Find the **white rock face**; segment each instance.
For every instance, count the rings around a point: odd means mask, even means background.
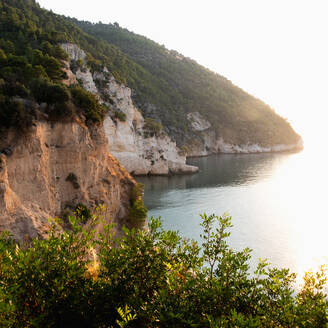
[[[94,81],[93,78],[93,77],[89,69],[87,68],[82,71],[81,70],[80,68],[79,68],[76,73],[76,78],[80,80],[81,80],[83,87],[88,91],[96,95],[98,95],[98,91]]]
[[[193,173],[198,171],[197,167],[186,165],[186,157],[179,154],[176,144],[167,136],[159,136],[145,137],[143,128],[144,124],[144,118],[134,105],[131,96],[131,90],[127,87],[116,82],[114,78],[105,66],[103,72],[96,72],[92,75],[89,69],[86,67],[83,69],[78,69],[76,73],[76,78],[81,80],[84,88],[90,92],[98,96],[101,102],[106,103],[106,101],[100,97],[103,92],[112,99],[114,108],[122,112],[126,115],[126,121],[123,122],[117,119],[113,119],[108,115],[104,121],[104,126],[109,145],[109,150],[129,172],[135,175],[141,175],[152,174],[161,175],[185,173]],[[71,61],[81,60],[85,63],[86,53],[74,44],[69,43],[65,43],[60,46],[68,53]],[[101,92],[96,88],[95,79],[106,81],[107,83],[105,89]]]
[[[210,122],[209,122],[198,112],[192,112],[187,114],[187,118],[189,121],[193,130],[198,131],[203,131],[209,129],[211,126]]]
[[[269,146],[262,146],[256,143],[234,144],[230,143],[225,140],[211,128],[211,124],[205,118],[204,119],[198,111],[186,114],[193,130],[198,132],[199,139],[195,138],[188,147],[189,149],[187,156],[190,157],[207,156],[211,154],[224,153],[249,153],[272,152],[279,152],[293,150],[298,150],[303,148],[303,141],[301,138],[297,143],[289,144],[280,144]]]
[[[106,89],[109,96],[111,96],[117,109],[121,110],[126,116],[126,121],[122,123],[119,119],[112,120],[108,115],[104,122],[105,131],[109,142],[110,151],[129,172],[135,175],[145,175],[149,174],[158,175],[163,175],[185,173],[193,173],[198,171],[197,167],[186,165],[186,157],[178,153],[178,149],[175,143],[169,137],[164,135],[157,137],[154,136],[145,138],[143,128],[144,122],[144,118],[134,105],[131,98],[131,90],[123,85],[118,84],[113,78],[111,78]],[[97,78],[101,77],[97,74]]]
[[[98,91],[96,86],[92,75],[90,71],[87,67],[86,67],[81,70],[79,67],[75,75],[76,77],[75,82],[77,78],[78,79],[82,82],[83,87],[88,91],[96,95],[98,95]],[[71,61],[75,61],[80,60],[85,64],[85,60],[86,56],[85,52],[78,47],[77,45],[70,43],[65,43],[61,44],[61,46],[64,51],[66,51],[69,56]],[[71,72],[70,69],[69,72]]]
[[[280,144],[272,146],[263,147],[258,144],[247,144],[235,145],[227,143],[222,139],[224,138],[219,138],[218,141],[218,148],[219,152],[226,153],[250,153],[273,152],[279,152],[292,150],[297,149],[301,149],[303,146],[303,142],[301,139],[298,143],[294,144]]]
[[[207,155],[219,153],[218,152],[218,142],[217,137],[215,131],[209,129],[205,131],[200,131],[201,140],[195,140],[189,145],[188,146],[189,150],[187,156],[190,157],[209,156]]]
[[[302,139],[296,144],[279,144],[277,145],[264,147],[260,145],[255,143],[237,144],[232,144],[226,141],[221,137],[216,135],[215,131],[211,130],[211,124],[198,112],[192,112],[187,114],[187,118],[189,121],[193,130],[198,132],[202,140],[197,140],[190,146],[190,150],[188,153],[188,157],[199,156],[206,156],[211,154],[220,153],[249,153],[272,152],[278,152],[285,151],[302,148],[303,144]]]
[[[86,55],[84,51],[79,48],[76,44],[68,43],[62,43],[61,46],[64,51],[69,55],[70,59],[74,61],[81,60],[84,62],[86,57]]]
[[[126,116],[126,121],[123,122],[118,119],[113,119],[108,115],[104,122],[105,130],[111,152],[129,172],[135,175],[142,175],[151,174],[162,175],[184,173],[193,173],[198,171],[197,167],[186,165],[186,156],[180,154],[175,142],[165,135],[145,137],[144,124],[144,119],[142,115],[134,105],[131,96],[131,90],[127,87],[117,82],[105,66],[103,72],[96,72],[92,75],[88,67],[82,69],[78,69],[75,75],[82,83],[84,88],[97,96],[101,102],[106,103],[105,98],[101,96],[105,93],[113,102],[114,109],[123,112]],[[204,118],[199,112],[192,112],[187,114],[187,118],[192,128],[201,138],[192,145],[187,145],[190,149],[187,155],[190,157],[195,156],[205,156],[217,153],[243,153],[276,152],[302,148],[302,139],[298,144],[280,145],[276,145],[269,147],[263,147],[258,144],[231,144],[215,133],[211,128],[211,123]],[[66,43],[61,46],[70,56],[71,61],[81,60],[85,63],[86,53],[74,44]],[[106,81],[106,87],[102,90],[98,90],[94,80],[99,80]],[[74,81],[74,78],[69,73],[70,81]]]
[[[226,142],[221,136],[217,139],[213,131],[209,131],[205,136],[203,133],[203,143],[198,145],[194,146],[188,154],[189,157],[206,156],[211,154],[220,153],[252,153],[275,152],[280,152],[301,149],[303,148],[303,142],[301,138],[298,143],[292,144],[281,144],[270,146],[264,147],[260,145],[255,143],[239,144],[233,144]]]

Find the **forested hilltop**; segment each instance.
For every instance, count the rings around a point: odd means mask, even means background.
[[[161,121],[178,140],[185,137],[190,138],[194,137],[187,120],[185,118],[187,112],[200,112],[212,125],[217,134],[230,142],[241,144],[249,143],[259,143],[263,145],[270,145],[280,143],[290,143],[297,142],[298,137],[285,119],[277,115],[270,107],[260,100],[255,98],[233,84],[223,76],[219,75],[200,65],[195,61],[182,55],[175,51],[169,50],[155,42],[121,27],[117,23],[111,24],[95,24],[72,20],[86,32],[94,36],[117,46],[134,61],[142,67],[149,75],[145,75],[141,84],[132,77],[128,76],[127,82],[136,92],[133,98],[142,110],[145,116],[150,115]],[[150,75],[152,79],[145,79]]]
[[[201,66],[194,61],[164,47],[142,36],[137,35],[115,24],[94,24],[64,17],[43,9],[33,0],[0,0],[0,124],[2,129],[12,126],[29,126],[34,119],[66,119],[76,114],[83,114],[89,122],[98,122],[102,120],[110,106],[101,106],[94,97],[78,86],[65,86],[65,62],[68,56],[60,47],[61,43],[70,42],[76,44],[87,53],[86,63],[91,72],[102,71],[105,66],[118,82],[125,84],[133,90],[133,99],[142,112],[144,117],[150,117],[161,123],[166,131],[180,146],[202,141],[203,135],[194,129],[186,117],[188,113],[199,112],[203,118],[211,122],[211,131],[215,132],[217,138],[222,137],[227,142],[237,144],[255,143],[264,146],[280,144],[296,144],[300,138],[293,130],[288,122],[279,116],[267,105],[235,86],[225,78]],[[71,68],[73,72],[82,63],[76,62]]]
[[[68,54],[59,46],[63,43],[71,42],[81,47],[87,54],[86,65],[93,72],[97,70],[102,71],[105,65],[117,81],[122,83],[136,75],[136,81],[142,80],[147,73],[132,61],[115,46],[91,36],[85,33],[69,20],[51,12],[43,9],[33,0],[0,0],[0,127],[2,131],[10,127],[27,128],[34,119],[59,120],[67,120],[73,116],[82,114],[88,122],[100,122],[110,108],[100,105],[96,97],[82,88],[80,85],[66,86],[64,82],[67,77],[65,67],[69,61]],[[78,61],[70,64],[73,72],[79,68],[83,69],[83,63]]]

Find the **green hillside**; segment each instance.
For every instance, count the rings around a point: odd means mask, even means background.
[[[201,137],[192,130],[186,118],[186,113],[198,111],[210,121],[214,130],[227,141],[239,144],[254,142],[266,145],[297,142],[299,137],[285,120],[279,116],[267,105],[235,86],[227,79],[201,66],[194,61],[164,47],[144,37],[135,34],[114,24],[92,24],[61,16],[43,9],[33,0],[0,0],[0,129],[16,126],[22,127],[29,126],[34,119],[66,119],[82,112],[88,121],[98,122],[102,120],[107,109],[98,104],[95,98],[78,86],[69,89],[62,82],[66,75],[63,70],[67,56],[58,45],[63,42],[77,43],[87,54],[87,64],[92,71],[101,71],[105,65],[117,80],[129,86],[133,91],[133,99],[145,117],[151,117],[162,123],[166,131],[181,145]],[[38,106],[45,102],[47,106]]]
[[[288,123],[274,112],[271,108],[260,100],[253,97],[234,85],[230,81],[198,64],[194,60],[185,57],[175,51],[170,51],[153,41],[122,28],[117,24],[92,24],[88,22],[80,22],[75,20],[76,24],[89,34],[107,41],[117,46],[134,61],[153,76],[151,80],[143,80],[142,89],[128,78],[128,83],[136,92],[134,99],[145,115],[151,115],[162,120],[164,126],[168,127],[172,134],[182,138],[186,135],[191,136],[185,117],[185,113],[198,111],[210,121],[220,136],[237,143],[258,142],[262,144],[291,143],[297,141],[298,137]]]
[[[0,0],[0,131],[13,126],[23,128],[29,126],[34,119],[66,119],[81,113],[90,121],[101,121],[106,110],[98,102],[95,97],[78,86],[69,89],[61,82],[67,76],[63,69],[68,56],[60,47],[60,43],[65,42],[77,43],[87,54],[87,64],[91,70],[102,70],[105,64],[118,81],[125,83],[128,76],[130,80],[136,75],[136,79],[147,79],[149,74],[129,59],[116,47],[89,35],[83,32],[69,20],[43,9],[33,0]],[[38,106],[43,102],[47,106]]]

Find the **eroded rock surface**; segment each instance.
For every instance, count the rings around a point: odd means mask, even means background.
[[[87,128],[80,122],[73,122],[69,123],[57,123],[53,125],[46,123],[38,123],[28,134],[22,137],[13,132],[9,133],[7,138],[0,143],[0,150],[11,147],[13,153],[9,155],[0,154],[0,230],[9,230],[17,240],[22,240],[26,237],[44,237],[49,226],[48,219],[57,216],[61,217],[65,211],[72,211],[79,204],[83,204],[92,210],[101,205],[105,205],[103,216],[106,222],[115,222],[120,226],[125,223],[130,205],[129,200],[135,182],[128,173],[108,151],[108,143],[102,127]]]
[[[189,173],[193,173],[198,171],[197,167],[186,165],[186,159],[185,155],[181,154],[175,143],[166,135],[162,133],[158,135],[146,136],[146,132],[144,128],[144,118],[134,105],[131,98],[131,90],[123,85],[119,84],[112,78],[107,85],[107,92],[114,101],[114,107],[125,114],[126,120],[124,121],[107,116],[104,123],[106,135],[107,134],[110,150],[113,154],[127,170],[135,175],[144,175],[148,174],[159,175]]]
[[[187,118],[189,121],[193,130],[196,131],[204,131],[210,128],[211,126],[210,122],[209,122],[198,112],[191,112],[187,114]]]
[[[150,135],[144,129],[144,118],[140,112],[135,106],[131,97],[131,90],[122,84],[118,83],[106,68],[101,72],[94,72],[93,75],[86,66],[83,68],[78,68],[76,72],[76,78],[81,81],[84,88],[97,96],[101,102],[112,108],[112,112],[107,115],[104,124],[105,130],[109,145],[109,150],[129,172],[135,175],[145,175],[149,174],[160,175],[191,173],[197,172],[198,168],[190,165],[186,165],[186,157],[178,148],[175,142],[169,137],[163,133]],[[75,45],[68,43],[62,45],[63,49],[67,52],[72,62],[80,60],[85,65],[86,54]],[[123,114],[124,120],[114,117],[113,112],[118,112]],[[103,87],[100,91],[95,84],[97,80],[102,82]]]
[[[283,151],[301,149],[303,145],[302,138],[296,143],[265,146],[247,141],[234,144],[228,140],[224,140],[218,131],[214,131],[210,122],[197,111],[187,113],[186,118],[195,134],[195,138],[189,141],[184,152],[180,151],[175,142],[169,137],[154,135],[150,137],[144,130],[144,119],[133,103],[131,96],[131,90],[122,84],[118,84],[105,66],[103,72],[96,72],[92,74],[86,65],[86,55],[83,50],[71,43],[62,44],[63,49],[69,54],[71,61],[81,61],[85,66],[76,70],[76,77],[87,90],[97,95],[101,102],[113,105],[114,109],[126,115],[126,121],[122,122],[110,115],[105,119],[105,128],[111,150],[128,171],[135,174],[166,174],[179,172],[186,173],[196,172],[197,168],[186,165],[186,156],[205,156],[218,153],[250,153]],[[95,80],[106,82],[106,87],[99,91],[96,85]],[[112,100],[111,104],[106,100],[107,96]]]
[[[63,49],[69,56],[71,60],[76,61],[80,60],[85,61],[86,56],[85,52],[81,49],[75,44],[71,43],[62,43],[61,46]]]

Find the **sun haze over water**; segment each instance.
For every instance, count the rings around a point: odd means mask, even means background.
[[[231,158],[223,155],[214,165],[209,181],[213,183],[213,175],[217,176],[217,185],[206,185],[204,176],[203,186],[194,187],[193,183],[200,183],[196,177],[177,177],[170,180],[153,179],[149,186],[153,186],[153,197],[145,198],[154,203],[150,206],[153,215],[167,215],[172,227],[180,223],[173,219],[183,213],[189,221],[181,221],[180,229],[198,235],[199,212],[206,211],[228,211],[233,216],[235,228],[235,245],[252,247],[256,253],[255,257],[268,257],[272,262],[287,266],[300,273],[318,264],[328,253],[326,238],[328,227],[327,201],[328,171],[327,143],[328,139],[328,99],[327,95],[328,75],[328,49],[326,38],[328,27],[326,0],[268,0],[224,0],[220,1],[204,0],[188,0],[157,2],[146,0],[128,0],[116,1],[94,0],[91,5],[88,1],[39,0],[40,5],[57,13],[94,22],[112,23],[117,22],[122,26],[179,52],[229,79],[244,90],[266,102],[278,113],[287,119],[303,138],[305,148],[303,152],[295,154],[278,154],[248,155]],[[237,184],[222,181],[222,170],[233,167],[235,171],[226,174],[234,181],[235,177],[245,182]],[[209,165],[210,160],[202,159],[200,165]]]
[[[146,185],[145,202],[150,210],[149,215],[155,217],[162,216],[165,229],[179,230],[183,236],[200,241],[200,212],[221,214],[227,211],[232,217],[233,227],[229,243],[232,248],[239,250],[249,246],[253,251],[251,266],[253,270],[259,258],[266,258],[275,266],[290,269],[298,274],[298,284],[305,271],[318,269],[319,265],[328,263],[327,233],[328,229],[327,200],[328,174],[326,169],[328,164],[326,158],[310,148],[306,148],[303,152],[295,153],[220,155],[189,160],[191,164],[199,165],[201,172],[192,176],[162,177],[146,177],[137,179]]]

